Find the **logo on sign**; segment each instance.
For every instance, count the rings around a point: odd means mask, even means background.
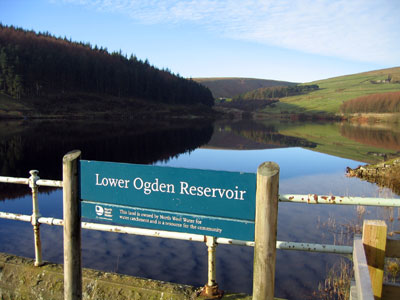
[[[103,216],[104,212],[104,208],[102,206],[96,205],[95,208],[96,214],[99,216]]]
[[[97,216],[101,217],[103,216],[108,218],[112,218],[112,208],[105,208],[99,205],[96,205],[95,207],[95,211],[97,215]]]

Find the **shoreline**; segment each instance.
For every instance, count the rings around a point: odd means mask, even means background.
[[[382,123],[391,123],[393,124],[400,123],[400,113],[364,113],[344,114],[338,113],[318,112],[285,113],[272,113],[256,111],[247,111],[235,108],[228,108],[218,105],[214,105],[213,109],[219,113],[223,114],[225,118],[232,119],[249,119],[256,120],[275,119],[297,121],[325,121],[329,122],[334,121],[340,122],[345,121],[353,123],[365,124]]]
[[[0,93],[0,120],[108,120],[162,120],[160,121],[179,119],[216,119],[221,113],[216,111],[211,107],[201,104],[186,105],[178,104],[166,104],[143,99],[123,98],[113,96],[78,93],[38,98],[25,98],[17,100]]]
[[[297,112],[273,113],[258,111],[249,111],[236,108],[229,108],[218,105],[208,106],[197,104],[193,105],[171,104],[159,103],[148,100],[82,93],[67,93],[60,95],[53,95],[48,97],[15,99],[0,93],[0,120],[8,120],[12,119],[21,120],[31,119],[44,120],[133,120],[167,120],[180,119],[185,120],[192,119],[251,119],[255,120],[276,119],[298,121],[344,121],[363,124],[368,123],[400,123],[400,113],[357,113],[349,114],[320,112]]]
[[[368,165],[360,166],[354,169],[347,167],[346,172],[346,176],[351,177],[357,177],[368,182],[375,183],[382,187],[388,188],[398,195],[400,195],[400,157],[372,165]]]

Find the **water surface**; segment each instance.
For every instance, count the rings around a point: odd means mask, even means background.
[[[395,155],[398,150],[397,140],[398,132],[396,128],[379,129],[382,134],[362,134],[363,139],[355,138],[357,128],[345,129],[343,124],[267,123],[242,122],[238,123],[180,123],[156,125],[119,123],[98,124],[78,122],[66,124],[55,124],[51,122],[38,123],[2,124],[0,149],[1,163],[1,175],[27,177],[29,169],[39,169],[41,178],[52,179],[61,179],[61,161],[64,154],[73,149],[81,149],[83,159],[152,164],[166,166],[232,171],[255,172],[263,161],[274,161],[280,165],[280,193],[397,197],[388,190],[355,178],[346,178],[345,167],[356,167],[364,162],[383,159],[381,153],[387,156]],[[85,267],[198,286],[203,286],[207,281],[207,249],[203,243],[82,230],[82,262]],[[278,240],[317,243],[335,243],[342,242],[328,224],[355,224],[359,222],[356,207],[279,203]],[[276,266],[276,296],[291,299],[302,299],[310,297],[324,279],[328,270],[342,257],[337,255],[278,250]],[[252,278],[253,248],[220,244],[217,248],[217,282],[223,290],[252,293]],[[0,219],[0,251],[30,257],[34,257],[32,226],[28,223]],[[28,186],[0,186],[0,211],[31,214],[32,209]],[[41,231],[44,260],[61,263],[63,259],[62,228],[42,225]],[[62,218],[62,190],[41,188],[39,199],[41,215],[48,217]],[[363,216],[367,218],[382,218],[393,213],[395,221],[398,217],[398,211],[370,208]],[[398,228],[398,222],[394,221],[390,228]],[[382,141],[382,135],[394,137]],[[381,139],[377,147],[374,135]],[[350,241],[350,235],[343,239],[345,243]]]

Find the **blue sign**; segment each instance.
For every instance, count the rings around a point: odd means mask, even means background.
[[[80,160],[82,212],[83,217],[109,221],[121,224],[152,229],[191,233],[244,240],[254,240],[256,175],[252,173],[246,173],[204,170],[164,167]]]

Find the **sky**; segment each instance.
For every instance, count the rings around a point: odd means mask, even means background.
[[[0,0],[0,22],[4,25],[11,25],[34,31],[49,32],[53,35],[106,48],[110,51],[121,51],[128,56],[132,54],[143,60],[148,59],[151,64],[161,69],[167,69],[184,77],[239,77],[281,80],[296,82],[305,82],[385,68],[400,66],[400,0],[220,0]]]

